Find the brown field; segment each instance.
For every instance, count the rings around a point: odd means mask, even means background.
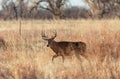
[[[120,20],[116,19],[112,20],[50,20],[52,21],[44,20],[45,21],[39,20],[29,20],[25,21],[25,20],[21,21],[22,33],[20,37],[19,32],[20,21],[0,21],[0,38],[1,38],[5,39],[7,46],[8,49],[5,51],[0,45],[0,79],[120,79]],[[74,55],[72,56],[67,56],[63,64],[62,59],[61,57],[56,58],[53,63],[52,61],[52,57],[54,53],[51,49],[46,47],[47,43],[46,41],[42,40],[41,35],[41,31],[44,30],[48,35],[52,35],[52,31],[57,31],[57,37],[54,39],[57,41],[81,41],[86,43],[87,44],[86,57],[82,56],[81,57],[81,61],[78,60]]]

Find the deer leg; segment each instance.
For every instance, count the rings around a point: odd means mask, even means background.
[[[64,55],[60,55],[62,56],[63,63],[65,58]]]
[[[3,49],[6,50],[7,50],[7,47],[5,43]]]
[[[75,55],[80,61],[80,55],[78,51],[76,53],[75,51]]]
[[[58,57],[58,55],[54,55],[52,58],[52,62],[53,62],[54,58]]]

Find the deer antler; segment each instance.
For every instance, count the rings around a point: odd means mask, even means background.
[[[41,33],[42,39],[46,40],[50,39],[45,35],[45,32],[43,30]]]
[[[44,31],[41,32],[42,39],[47,40],[53,39],[57,36],[57,32],[55,31],[54,33],[53,31],[54,35],[55,36],[53,36],[50,38],[49,38],[46,36]]]
[[[53,39],[57,36],[57,32],[56,31],[53,32],[54,34],[55,35],[50,38]]]

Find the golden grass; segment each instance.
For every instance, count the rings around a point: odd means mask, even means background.
[[[0,51],[0,79],[120,79],[120,27],[120,20],[116,19],[112,20],[50,20],[52,21],[44,20],[24,20],[20,23],[22,23],[22,35],[20,38],[19,31],[19,21],[0,21],[0,37],[5,39],[7,43],[8,48],[7,51]],[[44,30],[46,31],[48,35],[52,35],[52,31],[57,31],[57,36],[55,40],[58,41],[82,41],[86,43],[87,45],[86,58],[82,56],[81,57],[81,61],[80,61],[74,56],[66,57],[64,64],[61,57],[56,58],[53,63],[52,63],[51,59],[54,54],[54,53],[51,49],[46,47],[47,42],[41,39],[41,31]]]

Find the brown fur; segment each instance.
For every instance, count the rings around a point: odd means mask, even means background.
[[[65,41],[57,42],[53,39],[57,36],[56,35],[51,38],[46,37],[42,32],[42,38],[47,41],[48,41],[48,43],[47,47],[50,47],[55,53],[55,54],[52,58],[52,62],[54,59],[55,58],[59,56],[62,56],[64,62],[65,56],[69,56],[70,55],[73,50],[74,52],[74,53],[78,59],[80,59],[79,55],[83,55],[86,50],[86,44],[83,42],[78,41],[80,42],[75,42]]]

